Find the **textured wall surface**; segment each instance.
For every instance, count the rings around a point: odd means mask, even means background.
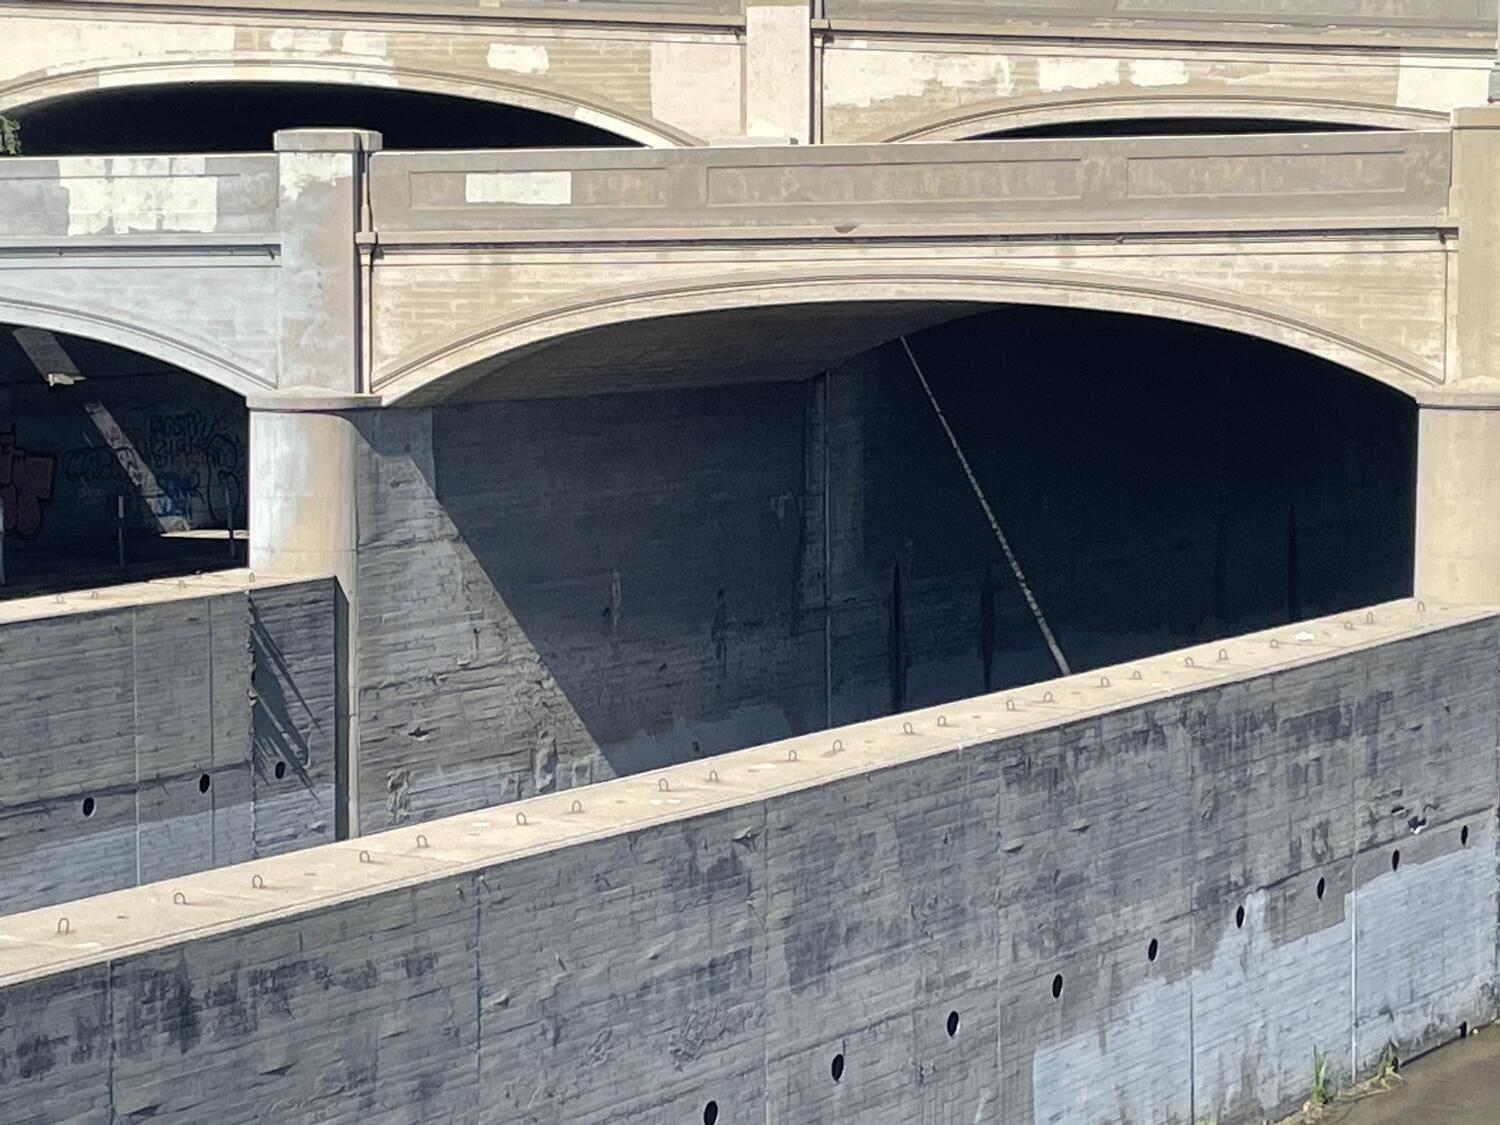
[[[993,536],[899,346],[886,347],[811,381],[361,412],[359,595],[360,829],[366,832],[508,801],[1036,679],[1053,669]],[[1409,594],[1410,553],[1393,529],[1411,524],[1411,408],[1375,386],[1267,346],[1202,335],[1154,335],[1138,323],[1023,310],[936,329],[912,338],[1074,667],[1087,668],[1271,623]],[[1075,404],[1086,397],[1111,424],[1080,423]],[[1094,375],[1099,355],[1113,356],[1114,378],[1102,385]],[[1264,433],[1280,434],[1280,456],[1263,457]]]
[[[1334,1081],[1371,1070],[1388,1044],[1408,1056],[1495,1014],[1497,625],[1495,617],[1421,614],[1409,604],[1376,608],[1374,625],[1327,620],[1224,642],[1225,660],[1210,649],[1130,667],[1035,687],[934,712],[844,729],[839,758],[826,735],[722,758],[714,779],[698,764],[588,790],[570,813],[562,796],[520,805],[528,817],[472,815],[70,905],[69,933],[56,933],[57,910],[0,919],[0,1117],[7,1121],[260,1121],[268,1114],[332,1122],[644,1122],[717,1121],[905,1125],[915,1122],[1258,1122],[1306,1098],[1315,1050],[1327,1055]]]
[[[0,799],[0,902],[7,913],[333,840],[333,584],[321,581],[147,599],[113,608],[18,619],[12,606],[0,622],[0,766],[9,780]]]

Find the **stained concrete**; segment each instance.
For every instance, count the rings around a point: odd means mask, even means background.
[[[1370,1072],[1388,1040],[1407,1057],[1494,1016],[1496,740],[1500,623],[1493,615],[1404,602],[926,711],[763,747],[597,786],[0,920],[0,1115],[18,1122],[150,1114],[156,1121],[256,1121],[267,1112],[330,1121],[654,1122],[701,1119],[711,1101],[724,1121],[891,1123],[922,1121],[1261,1121],[1301,1103],[1314,1048],[1327,1053],[1336,1079]],[[1419,835],[1391,813],[1392,786],[1428,819]]]
[[[333,711],[336,655],[332,582],[328,580],[287,583],[254,579],[244,571],[73,594],[0,603],[0,651],[7,671],[0,686],[0,756],[9,783],[0,802],[0,902],[7,911],[29,908],[334,840],[336,732]]]

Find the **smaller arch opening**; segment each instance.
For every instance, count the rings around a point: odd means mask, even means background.
[[[1373,126],[1282,118],[1198,116],[1154,117],[1142,116],[1058,122],[992,131],[974,139],[1066,139],[1073,138],[1280,134],[1381,131]]]
[[[1469,827],[1466,825],[1462,827],[1460,834],[1460,840],[1461,846],[1468,846],[1469,840]]]
[[[1064,978],[1062,974],[1056,974],[1053,979],[1051,989],[1052,995],[1055,999],[1059,998],[1062,994],[1064,986]]]
[[[1401,854],[1399,848],[1392,851],[1391,860],[1391,868],[1393,872],[1399,869],[1401,861]]]
[[[716,1125],[719,1115],[719,1111],[716,1101],[711,1100],[706,1103],[703,1111],[702,1118],[704,1125]]]
[[[91,796],[87,796],[82,801],[81,806],[81,810],[83,817],[88,818],[92,817],[96,809],[96,804],[95,799]]]
[[[949,1012],[946,1022],[947,1035],[951,1038],[955,1037],[960,1027],[961,1020],[958,1012],[955,1010]]]
[[[1320,877],[1317,882],[1316,887],[1316,895],[1319,900],[1324,898],[1326,891],[1326,878]]]
[[[1149,943],[1147,949],[1147,954],[1148,962],[1154,962],[1158,959],[1159,949],[1158,939],[1152,938]]]
[[[209,774],[205,773],[200,776],[198,783],[198,791],[202,794],[206,794],[209,790],[211,786],[211,778]]]
[[[274,777],[278,780],[284,779],[287,771],[286,761],[276,761],[273,771]]]
[[[1246,914],[1244,906],[1242,905],[1237,908],[1235,916],[1235,924],[1237,929],[1243,929],[1245,922]]]
[[[844,1074],[845,1068],[845,1059],[843,1053],[836,1053],[831,1062],[830,1071],[832,1079],[835,1083],[840,1082]]]

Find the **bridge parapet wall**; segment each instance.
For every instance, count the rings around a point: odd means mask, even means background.
[[[183,155],[171,156],[25,158],[0,161],[0,195],[7,205],[0,212],[0,238],[76,240],[111,235],[172,234],[258,236],[266,242],[276,242],[279,180],[275,155]]]
[[[1388,1044],[1405,1056],[1495,1015],[1497,618],[1406,603],[1291,626],[1113,669],[767,746],[628,779],[0,920],[0,1059],[0,1111],[19,1123],[106,1107],[173,1123],[292,1104],[329,1122],[424,1119],[587,1123],[719,1119],[904,1125],[912,1120],[1260,1122],[1306,1098],[1315,1050],[1327,1056],[1334,1083],[1373,1069]]]
[[[1451,141],[1446,131],[1385,133],[1023,141],[891,146],[872,145],[680,150],[599,150],[438,153],[379,153],[372,158],[371,195],[375,225],[382,237],[430,232],[619,230],[835,226],[842,234],[869,223],[884,225],[1035,223],[1053,230],[1093,221],[1123,232],[1134,222],[1331,219],[1439,218],[1447,208]]]

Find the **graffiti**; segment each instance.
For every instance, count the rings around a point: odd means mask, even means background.
[[[227,520],[226,494],[242,513],[244,450],[242,434],[220,415],[196,409],[148,416],[128,434],[106,414],[96,421],[107,444],[84,446],[66,451],[61,458],[62,477],[76,487],[79,499],[102,499],[125,492],[139,497],[146,511],[163,530],[182,530],[202,523],[217,524]]]
[[[0,498],[4,511],[4,534],[25,537],[33,536],[39,531],[42,521],[42,502],[51,500],[56,460],[50,456],[31,454],[17,444],[16,434],[0,432]]]

